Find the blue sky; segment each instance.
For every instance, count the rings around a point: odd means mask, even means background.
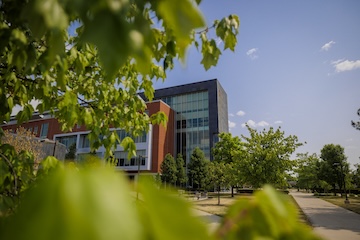
[[[205,0],[199,5],[211,27],[213,20],[235,13],[240,19],[240,32],[238,36],[238,43],[235,53],[228,51],[223,53],[217,66],[207,71],[200,66],[201,56],[194,47],[189,49],[185,67],[177,64],[174,70],[168,73],[166,82],[156,82],[155,87],[160,88],[217,78],[227,93],[230,131],[234,135],[247,134],[247,130],[242,126],[246,123],[260,130],[264,128],[281,126],[287,135],[297,135],[301,142],[308,142],[296,152],[320,153],[321,148],[326,144],[339,144],[344,147],[348,160],[352,164],[360,163],[360,131],[355,130],[350,124],[350,120],[360,120],[356,114],[360,104],[360,1],[355,0],[339,1],[329,0],[309,1],[233,1]]]
[[[242,0],[203,0],[200,7],[206,18],[208,25],[211,26],[214,20],[234,13],[240,17],[240,32],[238,36],[238,44],[235,52],[224,51],[217,66],[207,71],[200,65],[201,55],[193,46],[188,51],[186,65],[176,64],[175,69],[168,73],[166,82],[155,82],[155,89],[217,78],[227,93],[230,131],[233,135],[247,134],[245,123],[260,130],[271,126],[276,128],[280,126],[287,135],[296,135],[305,145],[299,148],[297,152],[319,153],[324,144],[339,144],[344,147],[348,160],[352,165],[360,162],[360,132],[351,127],[350,120],[360,120],[356,114],[360,104],[360,0],[348,0],[289,1],[281,0],[277,1],[259,0],[248,1]],[[219,41],[219,47],[223,48],[223,44]]]

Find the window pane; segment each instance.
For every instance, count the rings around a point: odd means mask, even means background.
[[[48,133],[48,127],[49,123],[44,123],[43,125],[42,123],[40,137],[46,137]]]

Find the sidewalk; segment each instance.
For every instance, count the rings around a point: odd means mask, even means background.
[[[193,210],[194,216],[199,217],[208,225],[208,228],[211,233],[215,231],[220,224],[222,218],[216,215],[205,212],[194,208]]]
[[[305,193],[293,191],[290,193],[308,218],[312,225],[314,229],[315,233],[327,240],[339,239],[344,240],[355,240],[360,239],[360,215],[325,201],[315,197],[310,193]]]

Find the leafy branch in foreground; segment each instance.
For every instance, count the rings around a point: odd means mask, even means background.
[[[72,164],[65,166],[58,164],[52,158],[47,161],[47,165],[51,165],[52,172],[39,179],[36,185],[27,192],[17,212],[10,216],[0,219],[0,239],[30,239],[35,238],[40,240],[51,239],[146,239],[251,239],[267,237],[273,239],[317,239],[311,232],[311,230],[298,222],[296,210],[286,198],[269,187],[265,187],[264,191],[257,193],[254,200],[250,201],[243,200],[238,202],[232,207],[215,233],[209,232],[205,223],[199,218],[195,217],[190,203],[175,193],[162,191],[155,187],[152,179],[143,178],[139,184],[140,200],[136,200],[135,195],[129,188],[128,181],[124,175],[120,174],[109,167],[98,165],[86,165],[79,168]],[[18,229],[19,225],[23,227],[20,232]]]
[[[19,123],[29,120],[34,110],[30,100],[38,100],[37,110],[41,113],[49,110],[62,124],[63,131],[70,131],[75,124],[85,125],[90,132],[89,137],[92,150],[104,145],[107,151],[107,155],[111,155],[111,149],[121,141],[109,127],[124,129],[132,135],[136,137],[149,129],[149,124],[157,124],[166,121],[163,115],[149,117],[145,112],[146,105],[136,94],[142,91],[150,101],[154,95],[153,80],[166,79],[166,70],[172,70],[174,58],[185,62],[187,48],[192,44],[201,47],[202,63],[206,70],[216,65],[221,52],[213,39],[207,37],[207,31],[196,34],[199,29],[206,29],[205,22],[196,2],[189,0],[178,1],[164,0],[159,1],[95,0],[62,1],[58,0],[5,0],[0,2],[0,74],[3,80],[0,84],[0,121],[9,121],[13,107],[18,104],[24,108],[16,115]],[[238,16],[231,15],[213,23],[215,36],[224,42],[224,49],[235,50],[239,25]],[[127,144],[128,150],[134,149],[134,144]]]

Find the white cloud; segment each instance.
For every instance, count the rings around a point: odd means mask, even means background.
[[[258,48],[251,48],[253,49],[249,49],[246,53],[247,57],[248,56],[253,60],[257,58],[258,58],[257,52],[258,50]]]
[[[244,116],[246,113],[245,112],[240,110],[241,111],[239,111],[235,114],[239,116]]]
[[[234,117],[234,114],[230,113],[229,115],[230,117]]]
[[[334,67],[336,72],[340,72],[353,70],[359,68],[360,68],[360,60],[351,61],[342,59],[341,60],[333,61],[332,64]]]
[[[265,121],[261,121],[257,123],[256,122],[252,120],[249,120],[245,123],[241,124],[241,125],[243,128],[247,126],[245,125],[247,125],[252,128],[263,127],[269,126],[270,124]]]
[[[270,124],[265,121],[260,121],[257,125],[261,127],[263,127],[270,126],[268,125]]]
[[[235,128],[236,124],[235,122],[228,121],[229,125],[229,128]]]
[[[284,122],[280,120],[277,121],[275,121],[274,124],[282,124]]]
[[[327,51],[331,48],[334,43],[335,45],[335,42],[333,41],[331,41],[325,44],[321,47],[321,51]]]

